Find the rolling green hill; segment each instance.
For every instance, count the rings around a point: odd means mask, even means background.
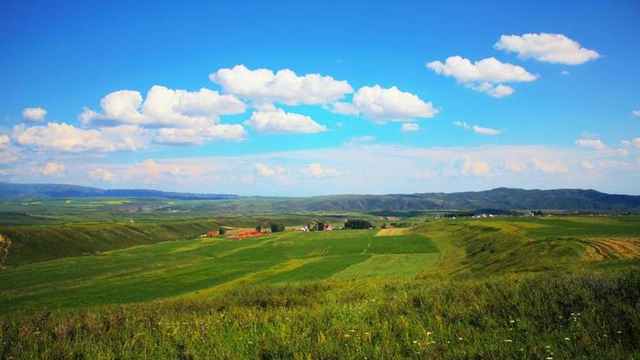
[[[293,231],[242,240],[220,237],[164,242],[86,256],[61,259],[7,269],[0,273],[0,309],[8,310],[35,306],[66,307],[147,301],[162,298],[215,292],[241,284],[284,283],[329,279],[354,279],[383,277],[426,278],[479,278],[499,275],[555,271],[570,272],[577,268],[596,267],[635,266],[640,252],[640,220],[636,217],[616,217],[612,218],[584,218],[453,220],[432,222],[412,228],[383,230],[349,230],[310,233]],[[127,228],[131,231],[146,231],[145,236],[179,232],[189,228],[202,231],[203,224],[179,223],[160,227]],[[109,228],[108,236],[127,235]],[[91,231],[106,231],[100,228]]]
[[[182,239],[199,235],[209,231],[218,229],[219,225],[215,221],[208,219],[134,223],[129,222],[117,223],[77,223],[54,225],[0,226],[0,234],[10,239],[12,243],[5,265],[13,266],[44,261],[65,257],[95,254],[100,252],[172,240]]]
[[[96,254],[24,265],[0,271],[0,358],[148,359],[349,359],[570,358],[602,358],[631,359],[640,356],[640,217],[590,217],[517,218],[434,221],[410,228],[377,230],[350,230],[310,233],[293,231],[242,240],[222,237],[163,242]]]

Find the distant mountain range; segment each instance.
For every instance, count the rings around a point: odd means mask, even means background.
[[[497,188],[492,190],[472,192],[371,195],[338,195],[288,198],[284,197],[265,198],[257,197],[244,197],[226,194],[194,194],[142,189],[131,189],[109,190],[81,186],[52,184],[24,184],[0,183],[0,199],[51,199],[89,197],[161,198],[179,200],[219,200],[205,206],[209,210],[236,212],[252,212],[261,211],[270,212],[325,211],[401,211],[461,209],[552,210],[635,212],[640,211],[640,196],[607,194],[593,190],[571,189],[543,190],[530,190],[507,188]]]
[[[144,189],[118,189],[108,190],[90,187],[73,185],[59,184],[19,184],[0,182],[0,199],[49,199],[70,198],[93,197],[142,197],[165,198],[179,200],[216,200],[237,198],[237,195],[219,194],[201,194],[170,192]]]

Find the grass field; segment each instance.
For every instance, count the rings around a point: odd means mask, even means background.
[[[163,242],[7,268],[0,273],[0,354],[1,358],[86,359],[154,358],[163,359],[251,359],[510,358],[603,358],[640,359],[640,217],[558,217],[433,221],[405,229],[304,232],[293,231],[239,240],[220,237]]]
[[[326,279],[348,269],[349,276],[367,271],[372,265],[366,261],[374,257],[387,256],[389,260],[378,270],[383,277],[388,270],[390,275],[413,275],[430,264],[432,256],[412,256],[411,260],[425,261],[424,263],[407,261],[406,256],[437,253],[437,247],[426,237],[420,234],[380,237],[375,237],[376,231],[351,231],[306,233],[292,232],[243,240],[216,238],[208,238],[159,243],[147,246],[138,246],[93,256],[73,257],[8,269],[0,273],[0,287],[4,289],[0,297],[0,309],[10,310],[38,306],[57,307],[90,306],[111,303],[141,302],[202,291],[248,277],[254,282],[283,282]],[[282,266],[295,260],[301,261],[298,267]],[[356,264],[363,265],[359,271]]]

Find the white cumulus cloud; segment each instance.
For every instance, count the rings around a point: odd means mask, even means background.
[[[318,178],[333,177],[340,176],[340,171],[336,169],[332,168],[324,167],[319,163],[311,163],[310,165],[302,170],[303,174],[308,177],[314,177]]]
[[[274,167],[270,167],[262,163],[257,163],[253,166],[258,174],[259,175],[263,177],[273,177],[282,175],[285,171],[284,167],[278,166]]]
[[[105,169],[101,168],[96,168],[96,169],[89,171],[88,174],[89,178],[93,180],[105,182],[111,182],[116,180],[116,179],[115,175],[111,172]]]
[[[352,93],[353,89],[347,81],[338,81],[329,76],[325,76],[318,74],[297,75],[294,71],[285,68],[274,73],[271,69],[261,69],[251,70],[243,65],[237,65],[232,68],[224,68],[210,74],[209,78],[213,82],[220,85],[225,93],[232,94],[252,101],[254,106],[261,110],[274,109],[273,103],[289,105],[299,105],[303,104],[312,105],[327,104],[343,98],[347,94]]]
[[[240,141],[245,139],[249,136],[243,126],[238,124],[217,124],[204,128],[164,128],[158,129],[156,135],[153,139],[154,142],[175,145],[186,145],[195,144],[200,145],[207,141],[226,140]]]
[[[568,173],[569,171],[568,167],[560,160],[555,160],[546,162],[538,159],[534,159],[533,162],[535,168],[547,174],[555,174]]]
[[[522,67],[507,63],[503,63],[493,57],[473,62],[460,56],[452,56],[446,59],[444,63],[440,61],[433,61],[426,64],[428,68],[439,74],[454,78],[460,83],[474,90],[487,93],[491,96],[498,98],[510,95],[514,92],[513,88],[501,83],[516,82],[530,82],[536,80],[537,76],[530,73]]]
[[[408,132],[417,131],[421,128],[420,127],[418,124],[412,123],[404,123],[403,125],[402,123],[401,131],[404,132]]]
[[[54,162],[48,162],[42,169],[41,171],[43,175],[50,176],[61,177],[63,176],[66,169],[66,165]]]
[[[601,140],[597,139],[580,139],[575,142],[576,146],[591,148],[599,150],[603,150],[607,148],[606,146]]]
[[[240,114],[246,112],[246,105],[243,101],[232,95],[222,95],[215,91],[203,88],[198,91],[173,90],[163,86],[155,85],[148,92],[144,101],[140,92],[131,90],[122,90],[113,92],[105,96],[100,103],[102,111],[100,113],[85,107],[79,117],[80,121],[85,125],[94,122],[117,124],[128,124],[152,127],[191,128],[203,128],[218,123],[220,115]]]
[[[486,177],[491,174],[491,169],[489,165],[486,161],[477,160],[473,160],[471,156],[467,154],[462,155],[462,159],[455,164],[458,169],[459,169],[461,174],[467,176],[473,176]]]
[[[383,88],[378,85],[361,87],[354,95],[351,103],[341,102],[337,102],[333,104],[333,112],[341,114],[346,114],[353,115],[360,114],[369,120],[379,123],[383,123],[389,121],[411,121],[420,118],[431,118],[439,111],[433,107],[432,102],[425,102],[416,95],[408,92],[404,92],[393,86],[389,88]]]
[[[591,170],[597,167],[593,164],[587,160],[583,160],[581,163],[581,168],[585,169],[586,170]]]
[[[517,35],[502,35],[500,39],[494,46],[495,49],[508,51],[517,53],[520,58],[525,59],[532,58],[539,61],[551,63],[556,63],[570,65],[578,65],[601,57],[598,52],[584,48],[577,42],[561,34],[555,34],[543,33],[535,34],[532,33],[519,36]]]
[[[131,168],[131,172],[135,175],[140,177],[147,178],[147,177],[156,179],[166,177],[174,177],[181,174],[181,168],[176,165],[167,163],[167,164],[152,159],[148,159],[133,165]]]
[[[43,122],[47,113],[48,112],[44,109],[40,107],[35,107],[37,108],[25,108],[22,112],[23,119],[28,121],[39,122]]]
[[[244,122],[245,125],[250,127],[261,133],[316,133],[326,131],[326,126],[318,124],[308,116],[294,113],[288,113],[281,109],[277,109],[272,111],[257,111],[253,113],[250,119]]]
[[[0,135],[0,148],[3,148],[9,145],[10,145],[11,141],[9,136],[7,135]]]
[[[12,136],[14,142],[19,145],[36,149],[51,150],[70,152],[92,151],[109,152],[127,150],[135,151],[148,145],[147,132],[138,126],[128,125],[88,130],[83,129],[64,123],[49,123],[45,126],[26,127],[22,125],[14,126]]]
[[[456,126],[463,128],[464,130],[468,130],[472,131],[477,134],[486,135],[498,135],[502,133],[502,131],[501,130],[485,127],[481,127],[477,125],[471,125],[465,122],[456,121],[452,123]]]

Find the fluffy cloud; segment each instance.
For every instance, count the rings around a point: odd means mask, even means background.
[[[282,175],[285,171],[284,167],[278,166],[272,168],[262,163],[258,163],[253,166],[258,174],[259,175],[263,177],[273,177]]]
[[[274,109],[273,104],[278,103],[288,105],[294,105],[307,104],[311,105],[326,104],[336,101],[353,92],[353,88],[345,81],[338,81],[329,76],[323,76],[319,74],[308,74],[300,76],[288,69],[279,70],[275,73],[268,69],[251,70],[243,65],[237,65],[230,69],[225,67],[209,75],[211,81],[220,85],[225,93],[233,94],[243,98],[251,100],[256,107],[261,110]]]
[[[25,108],[22,112],[23,119],[29,121],[39,122],[43,122],[47,113],[47,111],[40,107],[36,107],[38,108]]]
[[[590,162],[586,160],[583,160],[581,163],[581,168],[585,169],[586,170],[591,170],[595,168],[596,168],[596,166]]]
[[[385,88],[376,85],[372,87],[366,86],[360,88],[354,95],[351,103],[337,102],[333,104],[333,112],[341,114],[345,114],[354,115],[361,114],[366,118],[374,122],[383,123],[387,121],[410,121],[420,118],[432,118],[438,111],[433,106],[431,102],[425,102],[412,93],[400,91],[397,87]]]
[[[18,125],[13,128],[12,138],[16,144],[37,149],[71,152],[93,151],[108,152],[127,150],[135,150],[148,146],[147,132],[139,127],[130,125],[107,128],[101,128],[97,130],[86,130],[64,123],[49,123],[45,126],[36,126],[27,128],[23,125]]]
[[[473,128],[472,128],[475,133],[485,135],[496,135],[501,134],[502,131],[500,130],[484,127],[476,126],[478,125],[473,125]]]
[[[158,130],[153,140],[154,142],[175,145],[202,144],[206,141],[225,140],[229,140],[240,141],[245,139],[249,136],[243,126],[238,124],[219,124],[204,128],[190,128],[186,129],[176,128],[162,128]]]
[[[621,141],[621,145],[625,147],[631,146],[632,145],[638,148],[640,148],[640,137],[629,140],[625,140]]]
[[[345,115],[356,115],[356,116],[360,114],[360,112],[357,107],[350,103],[344,102],[336,102],[332,104],[333,106],[332,111],[335,113]]]
[[[11,144],[10,138],[8,135],[0,135],[0,148],[8,147],[7,146]]]
[[[272,111],[257,111],[253,113],[250,119],[243,123],[261,133],[316,133],[326,131],[326,126],[320,125],[309,117],[304,115],[293,113],[287,113],[281,109],[277,109]]]
[[[597,139],[580,139],[575,142],[576,146],[591,148],[599,150],[604,150],[607,148],[606,146],[601,140]]]
[[[469,154],[464,154],[461,160],[456,163],[456,166],[459,170],[462,175],[469,176],[475,176],[486,177],[491,174],[491,169],[488,163],[484,161],[474,161]]]
[[[635,110],[631,112],[632,115],[638,117],[640,117],[640,110]]]
[[[147,159],[136,165],[132,167],[132,171],[135,175],[144,177],[148,177],[156,179],[168,176],[173,177],[179,175],[181,172],[181,168],[176,165],[159,163],[152,159]]]
[[[312,163],[307,167],[302,170],[303,174],[308,177],[322,178],[329,177],[333,177],[340,176],[341,172],[336,169],[332,168],[327,168],[322,166],[318,163]]]
[[[437,61],[429,62],[426,66],[438,74],[453,77],[459,82],[474,90],[487,93],[491,96],[498,98],[510,95],[514,92],[514,88],[501,84],[509,82],[530,82],[536,80],[537,76],[528,72],[523,68],[519,66],[507,63],[503,63],[493,57],[484,59],[473,63],[468,59],[457,56],[452,56],[446,59],[444,63]]]
[[[484,59],[473,63],[468,59],[457,56],[453,56],[446,59],[445,63],[438,61],[434,61],[427,64],[427,67],[437,73],[456,78],[460,83],[479,82],[499,83],[508,82],[530,82],[536,80],[536,76],[528,72],[523,68],[519,66],[507,63],[503,63],[493,57]]]
[[[273,178],[276,182],[281,183],[288,183],[289,179],[284,175],[285,171],[286,171],[284,167],[280,166],[270,167],[262,163],[257,163],[254,165],[254,169],[258,176],[266,178]]]
[[[62,164],[54,162],[48,162],[41,171],[45,176],[49,176],[62,177],[64,174],[66,167],[64,164]]]
[[[406,124],[402,124],[401,131],[404,132],[408,132],[417,131],[421,128],[420,127],[418,124],[412,123],[404,123]]]
[[[456,121],[452,123],[457,126],[461,127],[465,130],[469,130],[472,131],[477,134],[486,135],[498,135],[502,133],[502,131],[500,130],[486,127],[482,127],[475,125],[471,125],[465,122]]]
[[[161,86],[156,85],[150,89],[144,101],[139,91],[123,90],[113,92],[105,96],[99,103],[103,112],[99,113],[85,107],[79,117],[80,121],[84,124],[95,122],[114,124],[128,124],[153,127],[188,128],[206,128],[218,122],[221,115],[240,114],[246,112],[246,104],[239,99],[232,95],[222,95],[215,91],[203,88],[195,92],[191,92],[183,90],[174,90]]]
[[[13,145],[9,136],[7,135],[0,135],[0,164],[6,164],[15,163],[21,160],[21,153],[20,149]]]
[[[111,172],[105,169],[101,168],[97,168],[88,172],[88,175],[90,179],[98,181],[107,182],[115,181],[116,179],[115,175]]]
[[[569,171],[568,167],[560,160],[555,160],[547,162],[538,159],[534,159],[533,162],[535,168],[547,174],[553,174],[568,173]]]
[[[542,62],[555,63],[570,65],[578,65],[601,57],[598,52],[584,48],[577,42],[561,34],[555,34],[541,33],[539,34],[525,34],[521,36],[515,35],[502,35],[500,39],[494,46],[495,49],[508,51],[517,53],[520,58],[525,59],[532,58]]]
[[[483,82],[478,84],[470,83],[472,84],[467,84],[467,87],[480,92],[484,92],[491,96],[495,98],[500,98],[511,95],[516,91],[512,87],[502,84],[495,85],[488,82]]]

